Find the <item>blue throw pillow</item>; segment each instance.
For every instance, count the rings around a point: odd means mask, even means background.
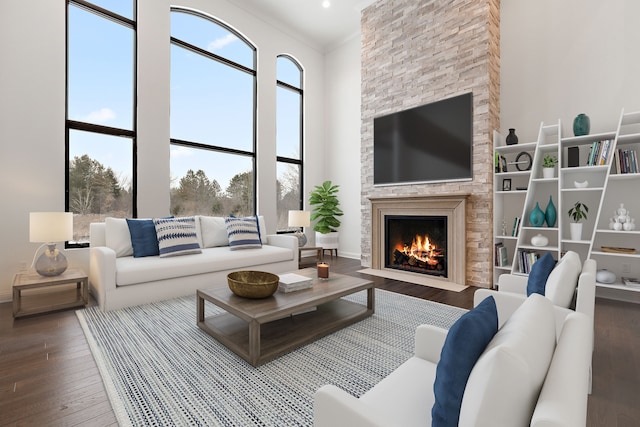
[[[476,362],[498,330],[498,316],[494,298],[490,295],[473,309],[465,314],[456,321],[449,331],[442,349],[440,360],[437,366],[434,387],[435,401],[432,410],[432,427],[457,427],[464,392],[468,378]]]
[[[527,288],[527,297],[534,293],[537,293],[544,296],[546,284],[548,277],[555,266],[556,262],[551,254],[548,252],[536,261],[532,266],[528,277]]]
[[[152,219],[126,219],[129,228],[133,250],[133,254],[134,258],[151,256],[155,256],[159,255],[159,248],[155,225]]]

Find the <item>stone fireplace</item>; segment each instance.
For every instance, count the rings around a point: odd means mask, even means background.
[[[490,287],[493,282],[492,272],[493,234],[493,146],[491,138],[493,130],[500,129],[500,0],[455,1],[448,3],[401,0],[376,2],[363,10],[361,22],[362,49],[361,54],[361,262],[364,267],[385,269],[381,256],[379,210],[372,216],[372,203],[385,198],[404,197],[437,197],[441,195],[467,194],[465,203],[466,234],[455,248],[448,244],[447,255],[456,259],[448,264],[448,269],[453,271],[446,280],[482,287]],[[472,91],[473,97],[473,177],[471,181],[420,183],[390,186],[374,186],[373,121],[377,117]],[[458,236],[449,234],[446,239],[459,241]],[[464,233],[465,225],[457,226],[453,228]],[[445,280],[434,276],[431,281],[441,282]],[[410,272],[405,274],[432,277],[422,274]],[[453,226],[450,220],[447,225],[449,230]]]
[[[420,278],[419,282],[438,284],[444,281],[465,286],[466,268],[465,246],[466,242],[466,205],[468,194],[449,196],[415,196],[393,197],[370,197],[371,207],[372,231],[371,239],[372,247],[372,269],[398,273],[413,275]]]

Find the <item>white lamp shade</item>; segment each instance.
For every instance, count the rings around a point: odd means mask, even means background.
[[[71,240],[73,237],[73,214],[70,212],[30,212],[30,242],[58,242]]]
[[[288,227],[310,227],[310,211],[298,211],[290,210],[288,213]]]

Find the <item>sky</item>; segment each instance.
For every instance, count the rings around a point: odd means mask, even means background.
[[[253,112],[254,80],[251,74],[240,71],[172,44],[171,48],[170,111],[170,137],[195,142],[249,151],[253,151]],[[129,130],[133,129],[134,34],[132,29],[73,6],[69,6],[69,119]],[[172,36],[253,69],[253,51],[248,45],[228,30],[208,20],[184,13],[171,12],[171,28]],[[235,174],[251,170],[251,158],[171,145],[170,171],[173,187],[189,169],[202,169],[211,180],[217,180],[224,190]],[[73,130],[70,135],[70,158],[85,154],[112,168],[122,183],[130,183],[132,172],[131,140],[127,138],[92,134]],[[277,92],[277,155],[298,158],[299,123],[300,107],[297,93],[279,88]],[[300,72],[292,62],[278,60],[278,79],[300,87]],[[133,1],[111,0],[94,0],[95,4],[132,19]]]

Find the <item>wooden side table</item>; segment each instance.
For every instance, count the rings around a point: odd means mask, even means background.
[[[298,248],[299,254],[299,268],[307,267],[310,266],[314,266],[323,259],[323,247],[309,247],[305,246]],[[302,261],[302,251],[316,251],[315,259],[310,261]]]
[[[13,283],[13,318],[74,307],[85,306],[88,302],[88,276],[79,268],[70,268],[60,275],[51,277],[40,276],[36,271],[19,272],[15,275]]]

